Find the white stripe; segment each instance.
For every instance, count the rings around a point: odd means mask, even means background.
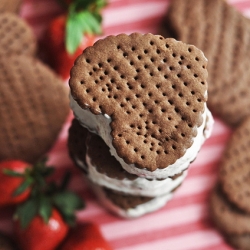
[[[191,250],[198,249],[210,246],[217,244],[224,242],[223,241],[222,237],[215,231],[211,230],[205,230],[203,231],[195,232],[183,235],[176,237],[172,237],[156,241],[144,243],[139,245],[128,247],[123,248],[119,248],[119,250],[150,250],[154,249],[159,250],[157,249],[172,250]]]
[[[250,9],[246,9],[246,11],[245,9],[243,13],[244,15],[245,16],[249,18],[250,18]]]
[[[142,234],[148,232],[152,232],[155,230],[170,228],[174,226],[179,226],[197,221],[203,218],[207,215],[207,210],[206,212],[207,206],[204,204],[194,204],[196,205],[191,205],[179,208],[175,208],[170,210],[164,211],[159,211],[156,213],[152,214],[133,220],[119,220],[114,223],[101,225],[101,229],[105,237],[109,240],[113,240],[118,238],[127,237],[133,235]]]
[[[176,191],[174,195],[174,198],[177,198],[190,196],[204,192],[210,190],[215,184],[216,178],[217,180],[217,175],[215,174],[211,175],[211,173],[209,176],[205,175],[203,176],[199,176],[191,178],[190,178],[187,176],[186,180],[182,183],[181,187],[177,190]]]
[[[190,167],[201,167],[210,163],[214,162],[219,159],[220,159],[224,150],[225,146],[223,143],[219,144],[219,141],[218,144],[214,144],[210,146],[208,146],[204,145],[201,149],[202,150],[198,153],[197,157]]]
[[[126,23],[131,23],[135,22],[152,17],[157,16],[162,16],[165,12],[167,8],[167,2],[163,1],[164,2],[153,2],[153,1],[150,3],[144,3],[132,5],[123,6],[119,8],[108,8],[104,9],[103,14],[103,26],[105,27],[123,24]]]

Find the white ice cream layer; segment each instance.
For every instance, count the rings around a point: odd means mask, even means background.
[[[87,109],[82,109],[73,98],[70,94],[70,105],[73,111],[75,116],[82,125],[83,126],[102,137],[102,138],[109,147],[111,153],[120,163],[123,168],[128,172],[146,178],[166,178],[177,174],[183,171],[188,168],[189,164],[195,159],[202,145],[207,138],[211,133],[212,126],[213,120],[212,116],[210,112],[205,105],[203,116],[203,123],[197,130],[197,136],[194,138],[192,146],[186,150],[185,154],[174,163],[170,165],[163,169],[157,169],[154,171],[150,171],[146,169],[142,169],[138,168],[133,164],[129,164],[125,163],[123,159],[118,156],[116,151],[112,144],[111,130],[110,126],[111,118],[105,114],[95,115]],[[206,133],[203,132],[205,128]],[[208,127],[207,124],[211,124]]]
[[[105,193],[102,189],[102,188],[97,185],[92,184],[92,189],[95,193],[101,203],[110,211],[124,218],[134,218],[139,217],[143,215],[157,210],[164,206],[172,197],[173,195],[172,193],[168,193],[161,196],[158,196],[154,198],[149,201],[139,205],[133,208],[125,209],[123,209],[116,205],[110,200],[106,197]]]
[[[155,196],[159,196],[168,193],[180,185],[187,175],[187,170],[185,171],[178,177],[176,179],[168,178],[162,180],[152,179],[150,180],[145,178],[139,177],[133,180],[130,180],[126,178],[122,179],[123,180],[108,177],[106,174],[99,173],[96,169],[96,167],[91,164],[91,159],[87,154],[86,160],[88,167],[88,178],[93,182],[101,186],[104,186],[108,188],[129,194],[136,195],[148,196],[152,197]]]

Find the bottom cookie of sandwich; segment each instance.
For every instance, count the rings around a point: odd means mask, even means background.
[[[127,219],[139,217],[144,215],[155,211],[163,207],[173,196],[173,191],[163,195],[154,197],[150,197],[134,195],[130,195],[125,193],[119,192],[106,188],[102,187],[91,182],[90,185],[96,196],[101,205],[109,211],[114,214]]]
[[[230,202],[228,200],[225,194],[222,192],[221,187],[217,186],[213,191],[210,201],[210,211],[211,217],[215,225],[220,231],[224,236],[226,241],[230,244],[237,249],[246,250],[250,250],[250,214],[245,212]]]

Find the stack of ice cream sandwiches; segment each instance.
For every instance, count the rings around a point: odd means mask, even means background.
[[[202,52],[194,46],[171,39],[166,39],[159,35],[134,33],[130,35],[122,34],[115,36],[109,36],[96,42],[93,47],[88,47],[76,61],[71,71],[71,76],[69,81],[70,89],[70,103],[75,117],[70,128],[68,144],[70,155],[76,165],[82,168],[91,186],[102,204],[112,212],[126,218],[133,218],[158,209],[166,204],[186,177],[189,165],[196,157],[204,141],[209,137],[213,123],[213,119],[206,105],[207,97],[207,60]]]

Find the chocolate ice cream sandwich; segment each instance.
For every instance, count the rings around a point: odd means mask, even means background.
[[[78,121],[74,119],[70,128],[69,131],[68,143],[70,155],[76,165],[82,169],[87,173],[87,177],[94,183],[100,186],[120,192],[132,195],[137,195],[153,197],[169,193],[182,183],[187,174],[187,170],[175,176],[162,179],[146,179],[133,174],[131,174],[124,170],[116,158],[111,155],[108,147],[99,136],[90,132],[85,128],[80,125]]]
[[[123,34],[116,36],[110,36],[98,41],[91,47],[87,48],[77,60],[71,71],[70,83],[71,95],[71,107],[82,126],[99,135],[109,147],[112,155],[119,161],[123,169],[132,174],[145,178],[167,178],[183,172],[195,158],[205,139],[203,133],[209,111],[206,106],[207,96],[207,60],[202,52],[194,46],[171,39],[166,39],[161,36],[134,33],[130,35]]]

